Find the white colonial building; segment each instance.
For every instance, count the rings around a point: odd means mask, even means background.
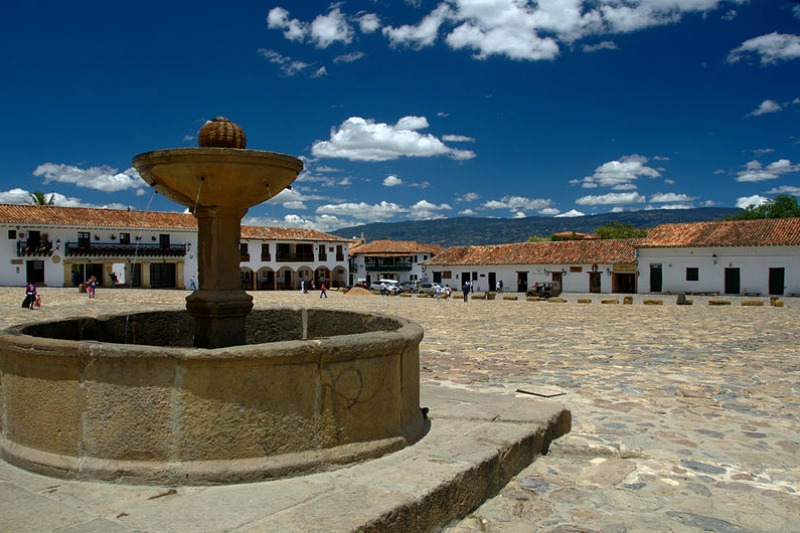
[[[800,295],[800,218],[707,222],[658,225],[638,245],[639,288],[641,292],[658,293],[714,293],[736,295]]]
[[[494,291],[500,282],[505,292],[525,292],[536,283],[558,283],[564,292],[619,293],[635,293],[637,289],[635,250],[638,239],[603,239],[549,242],[530,242],[499,245],[471,246],[450,248],[423,264],[431,274],[433,282],[453,288],[461,288],[465,280],[471,281],[474,291]]]
[[[444,246],[423,244],[411,241],[376,240],[368,243],[360,242],[350,247],[351,285],[355,285],[360,280],[364,280],[368,285],[379,279],[393,279],[399,282],[428,282],[432,281],[430,273],[426,269],[423,263],[444,250]]]
[[[76,286],[94,275],[103,287],[119,285],[147,288],[189,288],[192,277],[197,275],[197,220],[190,214],[46,206],[0,204],[0,236],[5,235],[0,251],[0,285],[23,286],[29,281],[48,286]],[[345,285],[348,278],[348,240],[313,230],[243,226],[240,244],[242,287],[248,290],[297,288],[301,280],[325,281],[332,286]]]

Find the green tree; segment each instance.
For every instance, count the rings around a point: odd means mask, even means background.
[[[532,236],[528,238],[528,242],[548,242],[554,239],[551,238],[553,237],[546,237]]]
[[[51,193],[49,200],[42,191],[37,190],[30,194],[31,200],[34,205],[54,205],[55,194]]]
[[[800,217],[800,207],[798,203],[797,197],[785,194],[778,194],[772,200],[768,200],[759,206],[751,205],[736,215],[729,216],[726,220],[743,220],[766,219],[785,218]]]
[[[647,229],[636,228],[631,224],[623,224],[616,221],[615,222],[597,227],[595,231],[600,239],[619,239],[642,238],[647,236]]]

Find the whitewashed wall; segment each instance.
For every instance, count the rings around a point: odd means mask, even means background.
[[[141,243],[156,243],[160,234],[169,233],[171,244],[176,245],[191,243],[191,252],[182,258],[184,262],[184,283],[187,288],[192,274],[197,272],[196,249],[196,232],[186,231],[167,231],[163,230],[145,231],[127,228],[65,228],[22,226],[17,231],[27,234],[27,230],[35,230],[47,235],[48,240],[54,243],[60,240],[62,244],[49,256],[41,256],[17,257],[16,251],[17,241],[27,239],[18,237],[14,239],[8,239],[8,229],[16,229],[16,226],[0,226],[0,286],[24,286],[26,282],[26,262],[30,260],[40,260],[44,262],[46,286],[60,287],[71,283],[71,280],[65,280],[64,261],[86,263],[88,259],[65,256],[66,242],[77,243],[79,231],[86,231],[92,234],[92,243],[119,243],[119,232],[131,233],[132,245],[136,243],[135,236],[141,236]],[[115,263],[127,263],[127,258],[102,257],[94,262]],[[143,258],[142,261],[151,261],[151,258]],[[111,239],[113,233],[117,238]],[[99,235],[98,241],[93,237]]]
[[[517,292],[518,272],[527,272],[527,281],[528,289],[536,283],[544,283],[553,281],[552,272],[562,272],[562,292],[588,293],[590,289],[589,284],[589,273],[592,265],[493,265],[489,266],[427,266],[427,271],[433,279],[433,272],[451,271],[452,275],[451,279],[443,278],[441,283],[460,290],[462,283],[461,276],[463,272],[478,272],[478,278],[474,285],[474,291],[494,291],[496,287],[489,287],[489,273],[494,272],[498,282],[502,280],[504,292]],[[598,264],[598,272],[601,272],[601,293],[612,293],[612,275],[605,273],[612,270],[612,265]],[[581,266],[583,271],[579,273],[568,271],[575,266]]]
[[[777,247],[724,247],[702,248],[660,248],[639,250],[639,293],[651,293],[650,265],[659,262],[662,266],[662,292],[724,293],[725,268],[740,268],[740,294],[758,294],[767,295],[769,291],[769,268],[784,268],[785,274],[784,295],[800,294],[800,247],[795,246]],[[695,281],[686,281],[686,268],[698,268],[699,279]]]

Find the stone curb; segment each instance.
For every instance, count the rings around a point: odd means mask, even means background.
[[[570,431],[571,413],[558,403],[505,393],[480,392],[430,382],[421,386],[422,404],[430,409],[430,432],[416,444],[386,456],[328,472],[271,481],[219,486],[137,486],[61,480],[29,473],[4,463],[0,465],[0,502],[5,510],[0,515],[0,531],[60,532],[64,530],[129,532],[260,531],[435,531],[467,515],[497,493],[519,472],[547,450],[552,440]]]

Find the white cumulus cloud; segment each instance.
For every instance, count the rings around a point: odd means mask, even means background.
[[[315,157],[328,158],[340,158],[358,161],[384,161],[397,159],[403,157],[431,157],[443,155],[458,160],[466,160],[475,157],[474,152],[449,147],[436,137],[430,134],[423,134],[416,131],[429,127],[426,117],[406,116],[393,125],[381,123],[359,117],[350,117],[337,128],[332,128],[329,141],[315,141],[312,147],[312,152]]]
[[[403,182],[401,179],[394,175],[390,175],[383,180],[383,185],[387,187],[393,187],[401,185]]]
[[[800,58],[800,36],[791,34],[781,34],[773,31],[772,33],[763,35],[744,41],[741,45],[730,52],[727,58],[728,62],[734,63],[747,58],[753,57],[757,57],[762,65],[771,65],[781,61],[785,61]]]
[[[759,206],[763,204],[769,200],[768,198],[758,195],[755,195],[747,197],[741,197],[737,198],[736,203],[736,207],[744,209],[750,206]]]
[[[649,201],[652,203],[661,203],[684,202],[692,202],[695,198],[689,196],[685,194],[667,193],[656,193],[651,196]]]
[[[350,43],[353,37],[353,30],[343,13],[340,11],[339,7],[334,7],[326,14],[320,15],[310,24],[310,36],[318,48],[326,48],[335,42]]]
[[[268,28],[282,30],[286,39],[312,43],[323,48],[334,42],[349,43],[353,41],[351,22],[365,35],[380,30],[391,46],[421,50],[431,46],[441,39],[452,49],[470,51],[477,60],[500,56],[515,60],[537,61],[555,59],[563,46],[571,47],[578,39],[633,32],[655,26],[678,23],[685,15],[696,13],[705,15],[718,8],[738,3],[743,0],[442,0],[419,18],[403,24],[388,24],[379,14],[360,12],[350,17],[341,12],[342,3],[332,4],[327,14],[319,16],[311,23],[291,18],[285,8],[275,7],[268,14]],[[613,41],[601,40],[596,44],[584,46],[586,52],[617,48]],[[413,5],[420,9],[424,3],[414,1]]]
[[[790,160],[782,159],[771,163],[765,167],[757,160],[750,161],[745,166],[745,170],[738,172],[736,182],[757,182],[776,179],[784,175],[800,171],[800,165],[792,164]]]
[[[453,208],[445,203],[437,205],[426,200],[420,200],[411,206],[409,212],[409,217],[414,220],[426,220],[442,218],[445,216],[441,211],[449,211]]]
[[[439,32],[439,28],[450,15],[450,8],[445,3],[441,3],[437,8],[426,16],[417,25],[404,25],[396,27],[387,26],[382,29],[383,34],[389,41],[392,46],[405,46],[415,49],[421,49],[432,45],[436,40]]]
[[[770,113],[778,112],[783,109],[783,105],[773,100],[767,99],[762,102],[755,110],[748,114],[748,116],[759,116]]]
[[[491,200],[482,204],[481,208],[487,210],[502,209],[506,209],[515,215],[521,212],[536,212],[539,214],[553,214],[552,200],[546,199],[534,199],[517,196],[506,196],[498,200]]]
[[[391,202],[383,201],[378,204],[368,204],[364,202],[356,203],[345,203],[322,205],[316,209],[317,214],[341,217],[349,217],[360,221],[375,222],[383,221],[399,215],[406,214],[409,210]]]
[[[34,170],[33,175],[39,177],[44,177],[44,183],[56,182],[72,184],[77,186],[110,193],[129,190],[142,194],[148,186],[133,167],[121,172],[115,168],[108,166],[97,166],[83,169],[75,166],[48,162],[39,166]]]
[[[609,187],[619,190],[628,190],[637,188],[634,183],[639,177],[657,178],[661,176],[659,171],[645,164],[649,161],[646,157],[633,154],[613,161],[607,162],[596,168],[593,175],[578,181],[584,188]]]
[[[610,193],[603,195],[590,195],[579,198],[574,202],[578,205],[587,205],[591,206],[598,205],[613,205],[618,206],[645,202],[646,198],[636,192],[631,192],[629,193]]]

